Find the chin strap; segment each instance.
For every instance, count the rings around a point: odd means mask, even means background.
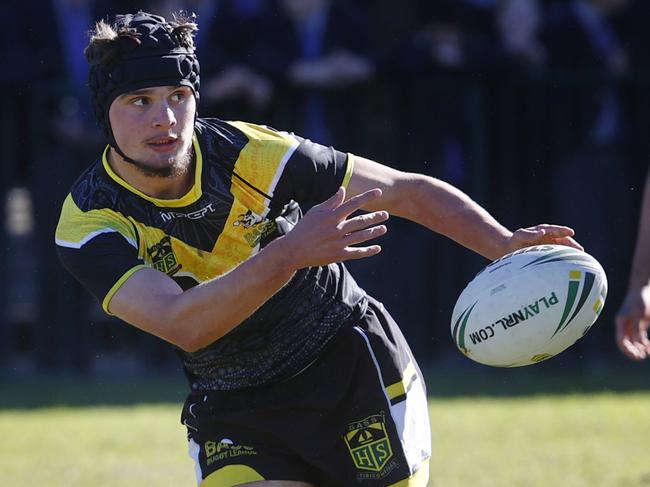
[[[119,147],[116,142],[115,144],[110,144],[110,147],[113,149],[127,162],[137,166],[141,166],[144,165],[140,162],[133,159],[132,159],[126,155],[124,153]]]

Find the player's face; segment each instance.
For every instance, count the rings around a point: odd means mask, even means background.
[[[196,101],[190,88],[185,86],[165,86],[141,89],[121,95],[114,100],[109,109],[109,117],[114,137],[119,147],[128,157],[137,161],[142,170],[153,175],[171,175],[182,171],[189,162],[188,154],[191,147],[196,107]]]

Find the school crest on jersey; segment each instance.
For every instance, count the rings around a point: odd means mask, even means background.
[[[348,424],[348,431],[345,435],[344,438],[357,469],[365,471],[378,472],[386,474],[385,470],[389,461],[393,456],[391,445],[385,427],[385,417],[383,412],[352,423]]]
[[[277,225],[275,221],[269,220],[249,210],[247,213],[239,215],[239,217],[232,223],[236,227],[241,227],[245,229],[244,238],[251,247],[255,247],[265,238],[273,234],[277,229]]]
[[[157,243],[152,246],[147,248],[147,252],[152,262],[152,266],[156,269],[168,275],[174,275],[182,266],[178,262],[172,248],[171,240],[170,236],[165,236]]]

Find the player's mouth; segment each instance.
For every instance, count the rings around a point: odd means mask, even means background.
[[[174,150],[180,142],[179,138],[174,136],[165,136],[161,137],[157,137],[152,139],[149,139],[146,143],[148,147],[157,152],[169,152]]]

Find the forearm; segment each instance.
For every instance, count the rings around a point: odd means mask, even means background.
[[[187,348],[199,349],[213,342],[233,329],[251,315],[289,281],[295,272],[288,265],[283,253],[281,240],[270,243],[266,248],[231,271],[215,279],[206,282],[181,294],[177,298],[173,315],[178,323],[191,323],[191,326],[184,326],[183,330],[189,343]]]
[[[455,187],[437,179],[417,173],[406,173],[361,157],[355,157],[355,164],[353,174],[349,184],[350,194],[356,194],[374,187],[382,189],[382,198],[363,208],[369,210],[386,210],[394,215],[406,218],[424,226],[435,232],[442,234],[490,259],[495,259],[508,252],[507,245],[513,234],[494,219],[490,214],[467,195]]]
[[[629,289],[639,289],[649,283],[650,279],[650,172],[646,180],[638,228],[638,232],[629,280]]]
[[[142,269],[129,278],[113,297],[109,307],[111,312],[125,321],[147,332],[155,335],[187,351],[195,351],[208,345],[226,334],[252,314],[290,280],[296,267],[287,262],[287,253],[283,251],[282,238],[272,242],[260,252],[225,274],[185,291],[167,276],[151,268]]]
[[[425,226],[433,231],[444,235],[491,260],[498,258],[506,253],[506,245],[513,233],[502,225],[483,208],[460,190],[442,181],[427,176],[413,175],[412,180],[396,183],[405,185],[405,189],[395,188],[397,194],[411,194],[400,203],[396,203],[397,214]]]

